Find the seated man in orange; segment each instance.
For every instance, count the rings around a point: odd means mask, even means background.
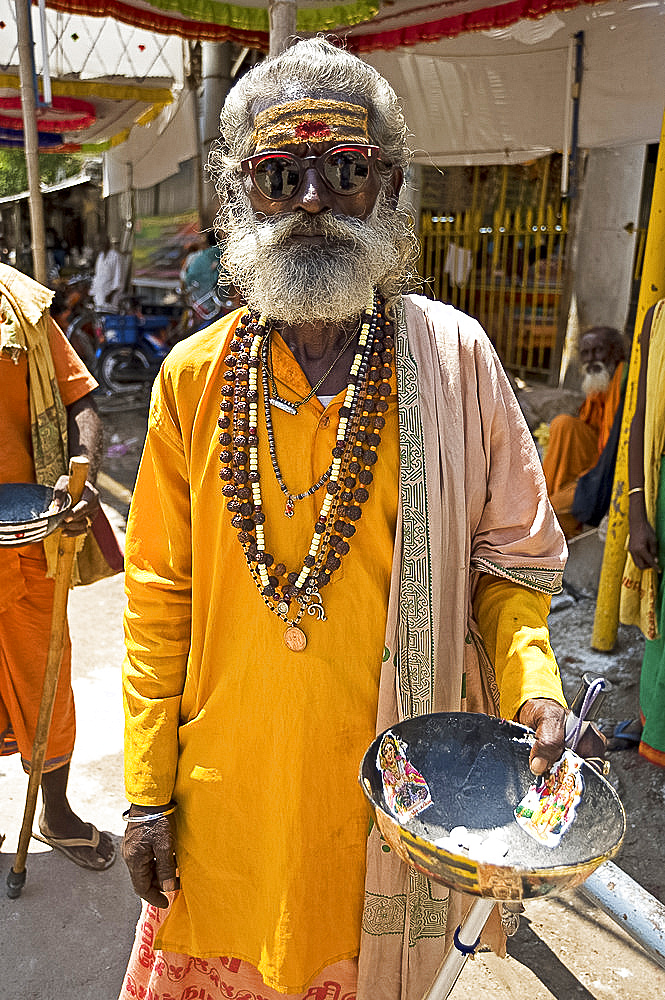
[[[583,373],[582,389],[587,394],[577,417],[567,414],[560,414],[551,421],[549,443],[543,462],[543,467],[550,500],[566,537],[570,538],[579,533],[582,527],[572,510],[578,480],[597,464],[610,435],[613,423],[623,397],[625,347],[623,335],[616,329],[609,327],[593,327],[581,337],[579,352]]]

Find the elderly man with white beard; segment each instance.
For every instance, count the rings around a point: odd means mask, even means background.
[[[405,294],[418,249],[410,220],[397,204],[409,158],[405,123],[395,94],[371,66],[315,38],[253,68],[229,93],[221,114],[221,141],[210,162],[220,195],[223,262],[248,305],[174,348],[153,391],[149,428],[128,525],[125,693],[127,822],[123,851],[136,891],[145,901],[121,996],[279,997],[419,998],[430,983],[469,900],[410,872],[381,839],[357,785],[358,764],[375,734],[404,717],[435,711],[480,711],[519,720],[537,730],[530,765],[539,774],[561,756],[566,705],[546,625],[550,596],[560,588],[566,552],[530,434],[491,344],[476,321],[441,303]],[[500,952],[504,945],[499,918],[488,923],[487,936]]]
[[[559,413],[550,424],[549,444],[542,463],[550,500],[566,538],[575,537],[583,528],[583,524],[577,515],[586,506],[594,506],[593,497],[576,495],[580,479],[598,466],[603,451],[608,445],[614,422],[621,419],[620,410],[625,389],[625,343],[622,335],[616,328],[602,326],[590,328],[581,338],[579,345],[579,358],[583,373],[582,388],[586,396],[577,416]],[[611,482],[616,455],[615,450],[612,456],[604,455],[602,461]],[[587,485],[585,494],[599,489],[596,475]]]

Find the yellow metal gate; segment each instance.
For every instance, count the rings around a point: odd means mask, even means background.
[[[424,213],[421,219],[421,250],[420,271],[426,294],[450,303],[477,318],[488,333],[505,367],[521,377],[548,378],[554,360],[563,290],[563,268],[567,230],[567,206],[561,206],[543,205],[536,208],[495,210],[490,225],[480,209],[471,209],[448,216]]]

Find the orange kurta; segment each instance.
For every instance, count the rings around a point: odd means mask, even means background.
[[[53,580],[46,578],[46,562],[42,543],[15,548],[0,548],[0,756],[19,751],[26,767],[30,759],[50,632]],[[0,482],[35,482],[31,443],[28,368],[26,357],[23,353],[15,364],[10,355],[0,352]],[[66,631],[63,659],[44,767],[48,771],[63,764],[71,755],[75,736],[74,707],[70,681],[70,642]],[[73,350],[55,323],[50,321],[49,340],[58,386],[64,405],[69,405],[93,390],[97,384]]]
[[[397,507],[398,444],[396,394],[391,398],[372,486],[348,554],[322,594],[327,622],[306,615],[301,624],[308,637],[307,656],[288,650],[283,641],[284,623],[267,609],[250,574],[221,492],[217,422],[222,381],[220,323],[175,348],[153,398],[148,436],[134,496],[127,537],[128,640],[126,777],[128,799],[143,805],[177,799],[178,860],[183,888],[158,939],[159,947],[200,956],[226,954],[252,962],[268,984],[297,994],[321,967],[358,953],[369,811],[356,787],[359,762],[374,733]],[[315,397],[294,416],[273,409],[277,454],[287,486],[294,493],[306,490],[330,463],[342,393],[325,410]],[[307,551],[324,490],[297,503],[293,519],[284,517],[284,498],[271,468],[263,415],[260,407],[260,464],[267,545],[277,561],[298,570]],[[275,336],[273,362],[279,389],[287,397],[305,397],[311,389],[287,347]],[[238,320],[222,320],[225,331]],[[289,947],[296,934],[299,948]],[[189,609],[191,587],[191,650]]]

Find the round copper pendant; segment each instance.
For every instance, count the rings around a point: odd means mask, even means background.
[[[306,636],[302,630],[296,626],[289,626],[284,634],[284,641],[286,646],[291,650],[295,652],[300,652],[305,649],[307,642]]]

